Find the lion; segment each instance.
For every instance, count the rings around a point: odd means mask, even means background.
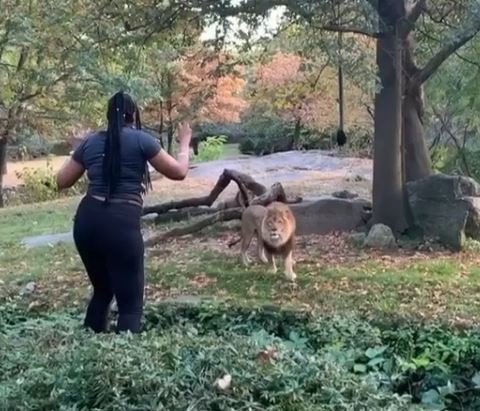
[[[296,275],[293,269],[294,262],[293,257],[293,250],[295,242],[296,220],[289,206],[280,202],[273,202],[266,207],[258,205],[253,205],[246,208],[242,215],[241,222],[241,239],[240,239],[229,244],[230,247],[241,241],[241,250],[242,262],[247,267],[250,261],[247,255],[247,251],[249,247],[254,235],[257,237],[257,254],[259,259],[263,262],[272,264],[272,270],[275,274],[277,270],[275,260],[275,256],[281,255],[284,259],[284,273],[287,278],[292,281],[296,280]]]

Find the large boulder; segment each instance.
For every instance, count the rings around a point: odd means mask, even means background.
[[[437,239],[444,244],[454,250],[461,250],[464,246],[466,235],[470,236],[476,239],[480,239],[480,185],[473,179],[462,176],[453,176],[442,174],[436,174],[429,177],[416,181],[407,184],[408,199],[415,225],[422,229],[424,235]]]
[[[394,248],[396,245],[396,241],[394,235],[392,231],[388,226],[381,224],[374,224],[370,230],[364,242],[364,246],[366,247],[383,249],[388,248]]]
[[[335,231],[348,231],[364,229],[371,215],[371,203],[365,200],[355,199],[356,200],[348,199],[331,198],[330,197],[312,201],[305,201],[301,203],[290,205],[296,219],[298,235],[321,234],[326,234]]]

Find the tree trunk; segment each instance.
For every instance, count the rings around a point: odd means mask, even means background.
[[[3,196],[3,175],[5,175],[7,171],[6,167],[7,163],[7,145],[8,141],[6,137],[5,136],[1,138],[0,139],[0,207],[1,209],[4,205]]]
[[[160,100],[160,115],[159,134],[160,144],[163,149],[164,147],[163,137],[164,125],[164,119],[163,102],[164,101]]]
[[[339,102],[339,129],[344,131],[344,92],[343,69],[341,57],[341,53],[339,58],[338,71],[338,90],[339,96],[338,94]],[[338,40],[339,54],[342,50],[343,44],[343,35],[340,31],[338,34]]]
[[[299,118],[297,118],[295,124],[294,132],[293,135],[292,140],[290,146],[291,144],[290,150],[294,150],[298,148],[298,144],[300,139],[301,125],[301,119]]]
[[[168,117],[167,138],[167,150],[168,154],[172,154],[173,146],[173,137],[174,131],[172,115],[172,103],[170,99],[167,103]]]
[[[430,155],[426,144],[423,120],[424,108],[423,94],[421,85],[413,81],[419,69],[417,68],[413,59],[413,44],[411,35],[404,41],[404,72],[405,80],[404,84],[403,123],[404,143],[405,177],[407,182],[417,180],[429,176],[432,172]]]
[[[402,130],[402,42],[398,35],[398,23],[403,16],[396,0],[379,0],[378,7],[381,24],[385,24],[387,28],[384,33],[377,41],[377,60],[381,89],[375,96],[374,164],[373,177],[373,224],[380,223],[387,225],[396,233],[403,232],[408,226],[407,221],[402,168],[401,142]]]

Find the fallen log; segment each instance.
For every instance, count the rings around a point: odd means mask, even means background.
[[[175,228],[169,231],[152,235],[152,236],[145,241],[145,247],[153,246],[169,238],[192,234],[212,225],[216,223],[240,219],[243,211],[245,207],[234,207],[236,208],[214,209],[214,214],[188,226]],[[280,183],[275,183],[262,195],[253,199],[250,204],[267,206],[269,204],[274,201],[280,201],[285,202],[287,199],[284,189]],[[299,197],[290,200],[290,203],[298,203],[303,200]],[[195,209],[206,213],[210,212],[208,208],[204,208],[200,209]],[[160,215],[159,217],[163,219],[164,215]],[[185,216],[184,209],[181,213]]]
[[[206,206],[210,207],[231,182],[232,180],[239,186],[239,194],[237,194],[237,201],[241,207],[248,206],[252,197],[249,193],[250,192],[255,196],[259,196],[267,192],[266,187],[256,181],[248,175],[235,170],[225,169],[219,178],[216,184],[212,190],[207,196],[190,198],[178,201],[174,201],[144,208],[143,215],[154,213],[161,214],[173,209],[180,209],[193,207]]]
[[[153,235],[145,240],[145,246],[150,247],[155,245],[165,240],[173,237],[182,236],[195,233],[218,222],[230,221],[233,220],[240,219],[242,214],[242,208],[236,208],[232,209],[228,209],[220,211],[211,216],[210,216],[195,223],[184,227],[178,227],[166,232]]]

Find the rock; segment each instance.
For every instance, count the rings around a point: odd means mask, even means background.
[[[118,312],[118,307],[115,297],[111,305],[110,309],[112,313],[117,314]]]
[[[27,294],[31,294],[35,291],[36,285],[36,283],[34,282],[28,282],[23,288],[21,292],[22,295]]]
[[[476,240],[480,240],[480,197],[464,197],[464,199],[467,203],[468,207],[468,213],[467,220],[465,226],[465,235]]]
[[[415,225],[422,229],[425,236],[437,239],[447,247],[459,252],[464,246],[467,234],[476,239],[480,239],[480,198],[480,185],[473,179],[462,176],[451,176],[443,174],[437,174],[414,182],[407,183],[407,189],[408,199]]]
[[[370,230],[365,240],[364,245],[371,248],[391,248],[396,247],[396,241],[392,231],[388,226],[381,224],[375,224]]]
[[[367,234],[363,232],[357,232],[350,234],[347,239],[353,246],[358,247],[363,247],[366,239],[367,238]]]
[[[341,190],[343,191],[337,191],[333,193],[332,192],[332,196],[336,198],[349,199],[357,198],[358,196],[358,194],[350,192],[351,191],[345,190]]]
[[[370,216],[371,203],[365,200],[358,199],[354,200],[333,198],[325,198],[317,200],[304,202],[290,205],[291,209],[295,216],[297,225],[297,235],[326,234],[335,231],[351,231],[356,230],[365,226]]]

